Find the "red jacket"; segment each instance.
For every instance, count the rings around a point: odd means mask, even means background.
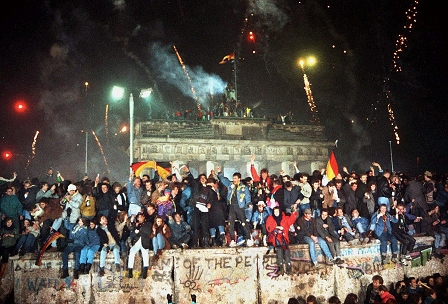
[[[382,302],[380,303],[386,303],[387,301],[387,300],[391,299],[395,300],[395,297],[387,291],[385,291],[380,295]]]
[[[266,179],[267,180],[261,180],[261,179],[256,170],[254,166],[255,165],[251,165],[251,174],[254,182],[260,182],[260,184],[261,184],[268,187],[269,190],[271,191],[273,187],[273,183],[270,177],[268,175]]]
[[[269,243],[275,246],[276,244],[275,239],[277,238],[281,245],[282,243],[282,234],[276,234],[274,230],[276,229],[277,225],[277,223],[273,215],[271,215],[267,218],[266,223],[266,228],[269,234],[268,235],[268,243]],[[290,227],[295,221],[298,213],[296,212],[292,213],[289,217],[283,211],[282,213],[282,218],[280,224],[283,228],[283,238],[286,244],[290,243],[288,232]]]

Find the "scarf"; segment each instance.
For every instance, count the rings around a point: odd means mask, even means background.
[[[276,220],[277,226],[281,226],[281,223],[280,225],[282,218],[282,213],[280,213],[279,216],[275,216],[275,214],[272,215],[275,220]]]

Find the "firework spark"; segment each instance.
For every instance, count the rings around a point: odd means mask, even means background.
[[[39,131],[36,131],[32,145],[32,149],[31,154],[28,159],[27,164],[25,168],[25,169],[29,169],[28,168],[30,164],[32,159],[35,157],[36,153],[36,146],[37,138],[39,134]]]
[[[410,7],[406,12],[406,23],[404,27],[405,33],[399,35],[396,41],[396,47],[393,56],[393,72],[401,72],[402,68],[399,62],[400,55],[407,46],[407,39],[406,34],[411,32],[413,27],[416,22],[418,0],[414,0]],[[389,102],[387,106],[389,115],[389,119],[391,123],[395,137],[397,145],[399,144],[400,138],[398,132],[398,127],[395,120],[391,103]],[[389,98],[389,89],[385,90],[386,98]],[[388,87],[387,83],[385,87]]]
[[[320,124],[320,120],[318,116],[318,112],[314,100],[311,89],[311,83],[310,83],[307,75],[305,72],[304,65],[304,61],[300,59],[299,63],[301,67],[304,74],[303,76],[304,80],[305,87],[304,87],[307,97],[308,103],[312,116],[312,122],[317,123],[315,124]]]
[[[109,136],[108,119],[108,104],[106,105],[105,114],[105,126],[106,140],[106,144],[108,148],[109,145]]]
[[[410,7],[405,13],[406,17],[406,23],[404,26],[405,33],[399,34],[396,41],[396,45],[395,50],[393,56],[393,68],[395,72],[401,72],[402,68],[398,61],[400,58],[400,53],[402,53],[407,46],[407,40],[406,34],[411,32],[415,23],[416,23],[417,9],[418,1],[414,0]]]
[[[96,134],[92,129],[91,131],[99,147],[104,160],[104,162],[106,166],[108,174],[110,174],[109,166],[107,160],[102,146]]]
[[[187,78],[190,84],[191,91],[193,95],[195,100],[198,101],[198,97],[197,96],[194,88],[192,84],[192,80],[191,79],[184,63],[175,45],[173,45],[173,49],[174,49],[178,59]]]

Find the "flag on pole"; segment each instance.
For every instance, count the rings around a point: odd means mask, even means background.
[[[219,64],[224,64],[230,61],[234,60],[234,52],[232,52],[232,53],[223,57],[223,58]]]
[[[338,165],[335,157],[334,150],[332,150],[330,157],[327,164],[326,171],[327,178],[329,181],[333,179],[334,177],[338,175]]]

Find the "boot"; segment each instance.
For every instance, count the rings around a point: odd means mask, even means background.
[[[130,278],[133,278],[133,269],[132,268],[128,268],[128,276],[126,277]]]
[[[0,269],[0,279],[2,279],[4,275],[6,269],[7,263],[2,263]]]
[[[143,270],[141,276],[142,279],[146,279],[147,277],[148,267],[143,267]]]
[[[86,264],[82,263],[81,265],[80,263],[79,270],[78,268],[80,274],[84,274],[85,272],[85,270]]]
[[[263,240],[262,238],[263,242],[263,246],[266,247],[268,246],[267,241],[267,235],[263,235]]]
[[[62,273],[61,278],[63,279],[68,277],[69,276],[68,269],[62,269]]]
[[[283,264],[279,264],[279,269],[278,274],[279,276],[283,276],[284,274],[284,266]]]
[[[89,274],[90,270],[91,270],[92,264],[88,263],[87,262],[84,272],[84,274]]]
[[[216,245],[216,238],[215,237],[211,237],[210,240],[210,247],[215,247]]]
[[[286,272],[288,275],[292,275],[293,274],[292,269],[292,268],[291,264],[286,264]]]
[[[221,244],[222,247],[226,247],[227,244],[225,234],[220,234],[220,238]]]
[[[75,279],[79,279],[79,270],[74,270],[74,273],[73,278]]]
[[[397,254],[393,254],[392,258],[392,262],[395,263],[399,263],[398,257]]]
[[[7,263],[2,263],[0,269],[0,286],[2,285],[3,279],[4,274],[6,269]]]
[[[204,237],[203,240],[203,248],[209,248],[210,244],[209,246],[209,237]]]

